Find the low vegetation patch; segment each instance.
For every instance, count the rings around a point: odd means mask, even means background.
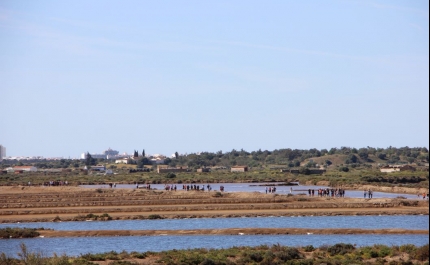
[[[350,244],[341,243],[330,246],[322,246],[316,249],[312,246],[298,247],[289,247],[276,244],[271,246],[265,245],[254,247],[234,247],[226,249],[198,249],[174,250],[159,252],[133,252],[129,253],[125,251],[119,253],[115,251],[96,254],[88,253],[75,257],[61,256],[45,257],[42,253],[29,251],[25,245],[21,243],[21,250],[18,254],[18,258],[10,257],[2,253],[0,257],[0,264],[40,264],[63,265],[84,265],[100,263],[114,265],[140,264],[145,259],[150,258],[152,262],[143,264],[220,265],[271,264],[303,265],[340,264],[338,265],[350,264],[367,265],[378,264],[401,265],[429,264],[429,244],[419,247],[414,245],[394,246],[376,245],[357,248]]]
[[[41,234],[36,230],[41,230],[42,228],[41,229],[29,228],[12,228],[6,227],[8,228],[4,228],[0,229],[0,238],[6,239],[7,238],[32,238],[37,237]]]
[[[77,216],[72,220],[77,221],[93,220],[102,221],[108,221],[113,219],[109,214],[105,213],[101,215],[97,215],[92,213],[90,213],[86,215],[79,215]]]
[[[149,214],[148,219],[152,220],[161,219],[165,219],[163,217],[157,214],[152,214],[154,215],[150,215]]]

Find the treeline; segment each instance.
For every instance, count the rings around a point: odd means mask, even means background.
[[[243,150],[232,150],[228,152],[205,152],[180,155],[176,152],[175,158],[166,158],[164,164],[172,166],[186,166],[191,168],[212,167],[216,166],[223,167],[229,167],[237,165],[245,165],[251,167],[257,167],[273,165],[279,165],[287,167],[300,167],[304,161],[308,161],[304,167],[315,167],[316,163],[308,160],[314,158],[323,158],[320,164],[330,166],[333,162],[332,160],[334,155],[338,155],[342,156],[341,164],[354,166],[372,163],[376,160],[384,164],[401,164],[412,163],[421,164],[429,162],[429,153],[427,147],[417,147],[413,148],[405,147],[398,148],[394,147],[382,148],[378,148],[368,147],[362,148],[340,147],[342,148],[300,150],[302,149],[277,149],[272,151],[264,150],[259,150],[250,152]],[[90,156],[84,159],[39,160],[29,161],[3,160],[0,165],[3,168],[14,165],[33,165],[41,169],[48,168],[78,168],[87,165],[104,164],[113,162],[103,159],[95,159]],[[137,166],[151,165],[151,161],[146,157],[141,157],[136,162]]]
[[[313,149],[306,150],[294,149],[279,149],[271,151],[265,150],[261,150],[250,152],[243,150],[233,150],[229,152],[225,152],[219,151],[215,153],[208,152],[204,152],[197,154],[180,155],[175,159],[166,159],[166,164],[173,166],[183,165],[194,168],[200,167],[223,166],[228,167],[236,165],[245,165],[253,167],[272,165],[282,165],[290,167],[299,167],[303,162],[312,158],[317,158],[327,156],[328,158],[322,162],[326,165],[331,165],[330,155],[342,155],[345,157],[342,163],[347,164],[358,164],[373,163],[375,159],[382,161],[387,164],[426,163],[429,161],[429,156],[428,149],[424,147],[411,148],[407,147],[397,148],[393,147],[385,148],[375,148],[371,147],[361,148],[340,147],[342,148],[321,149],[323,150]],[[304,166],[311,167],[315,166],[316,162],[309,162]]]

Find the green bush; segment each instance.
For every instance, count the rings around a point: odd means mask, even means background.
[[[0,229],[0,238],[6,239],[7,238],[32,238],[37,237],[41,234],[35,230],[37,230],[38,229],[30,228],[12,228],[6,227],[8,228],[4,228]]]
[[[252,252],[249,254],[249,258],[253,261],[257,262],[261,262],[263,260],[263,256],[261,252]]]
[[[344,255],[348,253],[351,253],[356,248],[351,244],[340,243],[329,247],[328,248],[327,250],[331,256],[340,255]]]
[[[286,261],[296,259],[300,259],[301,257],[301,255],[297,248],[285,247],[282,250],[276,253],[275,254],[276,257],[282,261]]]
[[[307,246],[306,246],[303,248],[305,252],[313,252],[315,249],[313,245],[309,245]]]
[[[409,254],[411,254],[416,251],[417,247],[414,245],[411,244],[408,244],[400,246],[400,250],[401,252],[405,252]]]
[[[390,247],[383,245],[375,245],[375,249],[376,247],[379,251],[378,252],[378,256],[383,258],[391,255],[392,253],[392,251]]]
[[[149,214],[148,219],[152,220],[161,219],[165,219],[163,217],[157,214],[152,214],[154,215],[150,215]]]

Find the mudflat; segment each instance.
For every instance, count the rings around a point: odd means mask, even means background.
[[[132,189],[116,189],[112,188],[98,189],[65,186],[61,187],[34,187],[16,186],[12,187],[0,187],[0,223],[22,222],[77,221],[176,218],[215,218],[267,216],[285,216],[374,215],[406,215],[429,214],[428,200],[384,199],[368,199],[325,197],[311,197],[303,195],[284,195],[243,192],[229,193],[194,191],[171,191]],[[382,229],[312,229],[290,228],[232,228],[227,229],[167,230],[114,230],[68,231],[39,230],[40,237],[77,237],[100,236],[143,236],[166,235],[228,235],[313,234],[428,234],[428,230]]]
[[[159,218],[239,217],[266,216],[278,216],[367,215],[400,215],[429,214],[428,200],[397,199],[370,199],[323,197],[310,197],[302,195],[291,196],[285,195],[241,192],[229,193],[194,191],[171,191],[132,189],[117,189],[111,188],[95,189],[70,186],[54,187],[34,186],[30,187],[22,186],[0,187],[0,223],[18,222],[63,221],[84,220],[96,217],[102,220],[107,218],[117,220]]]

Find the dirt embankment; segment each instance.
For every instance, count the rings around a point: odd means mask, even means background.
[[[209,229],[187,230],[104,230],[82,231],[65,231],[43,230],[38,231],[41,237],[82,237],[125,236],[154,236],[177,235],[288,235],[310,235],[314,234],[325,235],[341,234],[345,235],[370,234],[381,234],[385,235],[389,234],[393,235],[406,234],[428,234],[429,230],[416,230],[394,229],[316,229],[294,228],[232,228],[230,229]]]

